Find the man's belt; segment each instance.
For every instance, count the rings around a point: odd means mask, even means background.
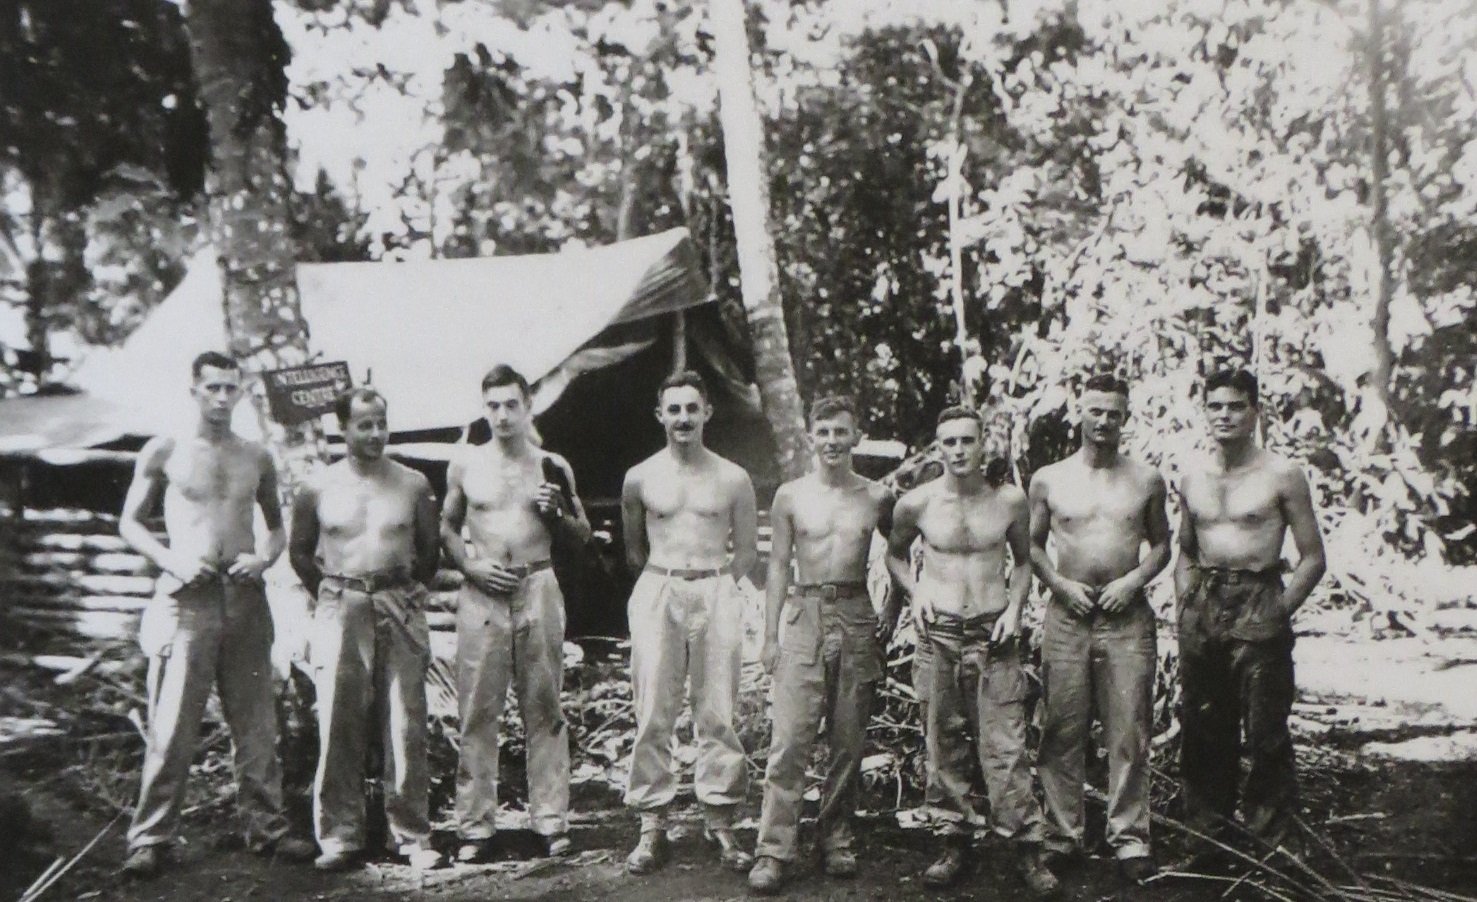
[[[851,597],[866,593],[867,587],[864,582],[856,581],[847,582],[843,581],[801,585],[794,586],[794,594],[802,596],[819,597],[825,600],[834,600]]]
[[[698,569],[668,568],[648,563],[645,569],[657,575],[687,580],[696,580],[717,577],[725,574],[726,570],[722,568]]]
[[[1282,575],[1281,567],[1276,565],[1260,570],[1191,564],[1192,569],[1220,585],[1230,585],[1251,583],[1266,584],[1280,582]]]
[[[368,594],[406,586],[413,582],[410,572],[404,567],[356,575],[325,573],[322,578],[339,582],[345,587]]]
[[[552,561],[548,559],[517,565],[504,565],[502,568],[520,579],[524,579],[533,574],[552,567]]]
[[[957,638],[983,634],[987,636],[1003,612],[994,612],[970,617],[963,617],[947,613],[937,613],[928,626],[928,633],[933,634],[940,634]]]

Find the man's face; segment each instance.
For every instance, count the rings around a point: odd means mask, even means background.
[[[491,386],[483,392],[486,416],[494,435],[500,438],[510,438],[527,434],[531,419],[531,409],[528,399],[517,385]]]
[[[389,434],[386,405],[378,399],[367,400],[356,398],[351,403],[348,421],[342,426],[348,454],[359,460],[370,461],[382,458]]]
[[[1127,401],[1123,395],[1113,392],[1091,390],[1084,393],[1079,400],[1082,439],[1084,443],[1109,448],[1116,448],[1121,438],[1122,429],[1127,415]]]
[[[202,417],[213,423],[229,423],[235,406],[240,400],[242,393],[242,378],[239,370],[232,368],[219,368],[207,365],[202,368],[192,385],[191,392],[199,407]]]
[[[1205,408],[1212,436],[1219,443],[1233,442],[1245,438],[1254,432],[1256,421],[1256,407],[1243,392],[1228,386],[1211,390],[1205,397]]]
[[[851,413],[844,411],[814,420],[810,428],[810,436],[818,459],[823,467],[838,467],[848,463],[852,451],[860,439],[860,434],[856,427],[855,420]]]
[[[983,450],[981,425],[971,418],[959,418],[947,421],[938,427],[936,438],[946,466],[950,473],[958,477],[967,477],[980,473]]]
[[[664,428],[668,442],[677,445],[694,445],[702,443],[704,425],[711,416],[712,408],[703,398],[700,392],[694,386],[676,386],[663,391],[658,403],[657,418]]]

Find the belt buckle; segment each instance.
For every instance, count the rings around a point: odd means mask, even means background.
[[[839,597],[838,588],[835,584],[828,583],[821,586],[821,597],[826,600],[834,602]]]

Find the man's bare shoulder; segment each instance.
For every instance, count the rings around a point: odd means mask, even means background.
[[[1036,494],[1048,491],[1052,483],[1062,478],[1062,474],[1071,466],[1073,458],[1069,457],[1041,467],[1034,472],[1029,481],[1029,494]]]
[[[1126,472],[1135,483],[1152,492],[1164,487],[1165,481],[1158,468],[1149,463],[1125,456],[1122,460]]]
[[[803,476],[781,484],[776,491],[771,506],[776,508],[782,504],[789,505],[798,497],[803,496],[809,476]]]
[[[637,483],[649,477],[653,472],[663,467],[667,457],[666,450],[661,449],[627,469],[626,479],[627,483]]]
[[[918,513],[924,510],[936,495],[938,488],[942,482],[941,478],[916,487],[904,493],[897,502],[897,508],[898,512]]]
[[[247,457],[260,472],[275,471],[275,461],[270,450],[264,443],[247,439],[240,439],[243,456]]]
[[[1193,487],[1202,480],[1212,477],[1218,472],[1219,468],[1212,455],[1204,453],[1195,453],[1188,456],[1183,463],[1180,474],[1180,491]]]
[[[141,468],[146,472],[152,473],[156,472],[161,473],[173,454],[177,446],[177,438],[170,436],[157,436],[148,440],[139,453],[138,461]]]
[[[892,489],[882,483],[859,475],[861,486],[866,492],[872,503],[878,505],[894,503],[895,497]]]
[[[723,485],[733,492],[745,489],[752,489],[752,480],[747,470],[738,464],[716,453],[712,455],[716,472]]]
[[[387,469],[387,474],[398,484],[405,487],[407,491],[418,494],[431,492],[431,485],[429,479],[419,471],[409,466],[386,457]]]
[[[1281,486],[1285,488],[1299,489],[1307,483],[1306,477],[1303,466],[1297,461],[1270,451],[1263,450],[1261,464],[1269,474],[1273,475]]]
[[[1028,502],[1026,493],[1018,486],[1013,483],[1005,482],[996,489],[996,497],[999,502],[1010,509],[1025,509]]]

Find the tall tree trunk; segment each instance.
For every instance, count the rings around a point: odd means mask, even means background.
[[[1386,14],[1379,0],[1368,0],[1369,31],[1367,54],[1371,125],[1372,202],[1371,227],[1377,258],[1377,277],[1372,317],[1374,364],[1366,391],[1367,402],[1372,401],[1383,407],[1382,415],[1388,421],[1394,357],[1389,338],[1390,305],[1394,287],[1394,238],[1389,221],[1387,184],[1389,143],[1388,139],[1389,121],[1386,99],[1388,75],[1385,63],[1386,40],[1385,36]]]
[[[734,224],[742,294],[756,361],[756,376],[762,403],[779,451],[781,472],[787,480],[801,476],[810,466],[810,447],[789,345],[779,290],[775,244],[769,229],[769,193],[762,124],[753,90],[744,0],[710,0],[710,13],[715,42],[715,72],[718,83],[729,198]]]
[[[211,157],[207,183],[209,234],[219,257],[224,289],[224,311],[228,349],[252,374],[307,361],[307,326],[302,317],[295,277],[295,249],[289,230],[290,185],[287,177],[285,129],[278,114],[285,100],[287,45],[275,20],[270,0],[190,0],[186,15],[192,61],[208,123]],[[270,418],[261,380],[252,380],[252,400],[282,473],[284,490],[288,492],[326,454],[321,429],[316,421],[284,428]]]
[[[962,196],[966,186],[963,171],[967,150],[962,138],[962,117],[964,100],[972,84],[972,76],[966,68],[955,85],[947,134],[950,148],[946,174],[948,193],[947,204],[950,259],[950,293],[955,322],[955,344],[959,359],[960,402],[974,410],[981,399],[977,398],[978,380],[971,372],[971,357],[975,355],[975,348],[983,346],[983,339],[972,347],[968,331],[964,290],[963,247],[960,226],[962,215]]]

